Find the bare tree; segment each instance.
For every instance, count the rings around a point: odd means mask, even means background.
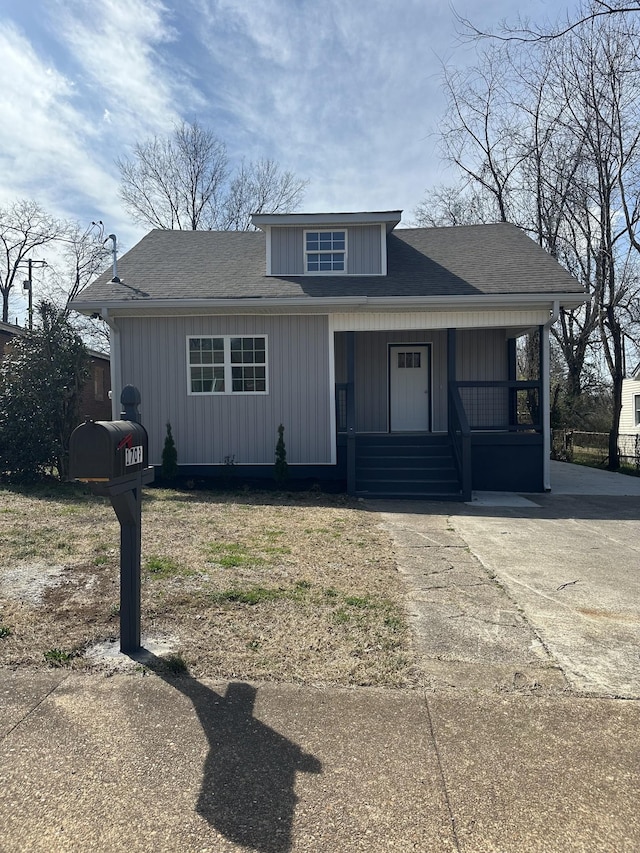
[[[19,200],[0,210],[0,292],[2,296],[2,322],[8,322],[10,294],[17,282],[21,282],[26,276],[26,264],[33,251],[57,240],[65,232],[63,223],[46,213],[34,200]]]
[[[587,24],[611,17],[625,20],[640,13],[640,4],[625,2],[621,0],[587,0],[580,4],[574,16],[568,15],[558,23],[541,26],[531,23],[528,18],[517,16],[512,24],[504,18],[495,30],[481,30],[469,19],[454,11],[460,34],[466,38],[479,39],[490,38],[508,42],[542,42],[560,39]]]
[[[496,218],[510,221],[527,231],[585,285],[591,299],[583,309],[562,313],[554,332],[566,362],[566,392],[569,399],[578,399],[589,360],[603,360],[610,376],[613,406],[609,447],[609,467],[617,469],[619,461],[617,446],[626,343],[635,341],[632,318],[638,314],[640,191],[640,60],[635,46],[640,42],[640,22],[609,17],[590,20],[558,40],[545,40],[514,51],[492,48],[471,73],[449,75],[444,86],[450,102],[442,138],[446,156],[459,168],[467,199],[479,195],[496,210]],[[446,218],[456,211],[454,200],[437,189],[434,196]],[[482,204],[474,203],[474,209],[482,211]]]
[[[423,227],[439,227],[493,223],[499,220],[499,214],[493,198],[475,188],[473,184],[468,181],[462,181],[458,184],[436,186],[430,190],[427,198],[417,206],[414,212],[414,218],[417,225]]]
[[[158,228],[195,230],[211,228],[215,221],[221,192],[228,175],[228,159],[224,144],[196,122],[189,124],[183,123],[175,128],[171,136],[163,138],[157,137],[135,145],[133,159],[120,158],[116,161],[121,177],[120,194],[128,211],[136,221]]]
[[[183,123],[167,137],[157,137],[135,145],[132,159],[121,158],[116,161],[121,177],[120,194],[128,211],[137,222],[156,228],[193,230],[245,230],[250,228],[250,214],[254,212],[292,211],[300,204],[306,183],[297,179],[291,172],[282,172],[274,161],[268,160],[246,163],[242,161],[235,172],[230,168],[226,145],[211,132],[197,123]]]
[[[221,230],[249,230],[251,226],[251,213],[266,213],[291,212],[299,205],[306,182],[299,181],[291,171],[282,172],[277,164],[272,159],[262,159],[255,162],[246,163],[242,161],[238,170],[231,181],[221,211],[222,215],[218,224]]]

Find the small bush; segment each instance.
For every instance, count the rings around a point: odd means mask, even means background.
[[[288,465],[286,457],[286,449],[284,439],[284,427],[281,423],[278,428],[278,439],[275,451],[275,459],[274,474],[276,482],[281,485],[288,479]]]
[[[162,479],[170,483],[174,482],[178,476],[177,451],[172,434],[171,424],[167,421],[166,428],[166,435],[162,455]]]

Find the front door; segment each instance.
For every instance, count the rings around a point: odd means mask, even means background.
[[[389,347],[390,366],[389,371],[390,431],[395,432],[428,431],[430,427],[430,383],[429,346],[422,344],[393,345]]]

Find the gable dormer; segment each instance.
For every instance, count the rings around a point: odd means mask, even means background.
[[[383,211],[385,212],[289,214],[253,214],[252,223],[266,233],[266,274],[276,276],[367,276],[387,274],[387,257],[386,244],[387,236],[400,221],[402,211]]]

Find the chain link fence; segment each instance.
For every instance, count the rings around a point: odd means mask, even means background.
[[[563,461],[574,462],[599,467],[605,467],[608,460],[608,453],[609,437],[608,433],[601,433],[562,429],[552,431],[552,458]],[[621,466],[632,470],[640,476],[640,434],[621,434],[618,438],[618,444]]]

